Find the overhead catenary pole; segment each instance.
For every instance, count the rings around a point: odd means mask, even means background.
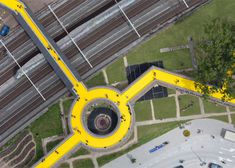
[[[117,0],[115,0],[115,1],[122,13],[125,17],[131,26],[138,36],[140,39],[141,36],[137,30],[134,25],[128,17],[121,7],[118,3]]]
[[[186,1],[187,0],[183,0],[183,1],[187,8],[189,8],[189,6]]]
[[[42,98],[45,102],[47,100],[45,98],[33,82],[26,73],[18,62],[14,57],[10,51],[8,49],[2,40],[0,40],[0,42],[2,45],[6,50],[9,55],[10,57],[11,55],[11,57],[20,69],[22,72],[26,77],[32,85]]]
[[[81,54],[85,60],[89,65],[92,69],[93,68],[92,64],[90,62],[87,58],[86,56],[77,44],[74,39],[69,33],[66,28],[55,13],[51,6],[49,4],[48,7],[49,8],[51,12],[59,23],[70,39],[76,47]]]

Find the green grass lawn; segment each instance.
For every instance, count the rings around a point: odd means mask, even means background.
[[[235,112],[235,107],[229,107],[229,108],[231,112]]]
[[[220,116],[208,117],[210,118],[222,121],[227,122],[228,122],[228,116],[226,115],[222,115],[224,116]]]
[[[57,168],[70,168],[69,164],[65,163],[63,163]]]
[[[180,123],[184,123],[182,122],[172,122],[170,123],[157,124],[153,125],[145,126],[138,127],[138,143],[127,149],[110,155],[104,156],[101,157],[97,159],[99,164],[99,166],[103,166],[105,164],[126,153],[134,149],[139,146],[144,144],[155,138],[160,136],[177,127]]]
[[[168,94],[168,95],[175,94],[176,94],[176,90],[174,89],[167,88]]]
[[[161,32],[156,36],[151,39],[142,45],[133,50],[128,56],[128,60],[129,64],[137,64],[150,61],[163,60],[165,65],[166,69],[179,69],[191,67],[191,61],[189,55],[188,50],[183,50],[175,52],[162,54],[159,52],[160,48],[169,47],[185,44],[187,43],[187,39],[190,35],[197,40],[201,38],[203,34],[203,25],[210,19],[215,17],[226,18],[235,23],[235,11],[234,9],[235,5],[234,0],[226,0],[226,2],[221,0],[213,0],[211,3],[201,8],[195,12],[191,15],[184,18],[173,26]]]
[[[62,125],[60,117],[60,108],[58,103],[49,108],[48,112],[47,112],[35,121],[29,126],[29,129],[32,133],[36,142],[36,156],[35,160],[36,160],[40,159],[43,155],[43,152],[41,144],[41,140],[44,138],[56,135],[61,135],[63,132]]]
[[[58,140],[54,141],[47,143],[46,147],[48,152],[50,151],[62,141],[63,140]]]
[[[3,145],[5,146],[0,147],[0,152],[4,151],[5,150],[9,147],[18,142],[20,138],[21,140],[24,136],[24,134],[28,131],[25,130],[23,131],[22,131],[9,140],[6,144]]]
[[[212,2],[205,6],[201,8],[192,14],[183,18],[175,24],[166,29],[162,31],[157,35],[145,42],[141,45],[137,47],[127,54],[128,63],[131,65],[138,64],[160,60],[162,60],[166,69],[171,70],[188,68],[192,67],[191,61],[188,49],[186,49],[168,53],[160,53],[160,48],[172,47],[189,43],[188,42],[188,36],[192,36],[196,40],[200,40],[203,35],[203,25],[209,21],[207,20],[217,17],[229,19],[230,21],[235,23],[235,9],[234,11],[235,4],[234,0],[228,0],[224,1],[220,0],[213,0]],[[108,76],[110,80],[110,83],[117,82],[125,80],[125,69],[123,64],[123,60],[121,57],[119,60],[109,66],[107,69]]]
[[[123,58],[119,58],[119,59],[109,66],[107,67],[106,71],[109,81],[110,85],[111,84],[119,82],[126,80],[126,74],[124,64]]]
[[[76,151],[76,152],[71,155],[71,158],[76,157],[82,155],[86,155],[90,153],[87,149],[81,147],[81,148]]]
[[[74,100],[68,99],[70,100],[67,100],[63,101],[63,104],[64,112],[67,116],[70,112],[70,109],[72,104]]]
[[[186,76],[190,78],[194,78],[195,76],[195,71],[184,71],[177,73],[185,76]]]
[[[209,101],[204,100],[203,102],[204,104],[204,108],[206,113],[213,113],[222,112],[226,112],[226,107],[219,105]]]
[[[176,107],[175,98],[173,97],[166,97],[168,98],[164,98],[154,99],[153,101],[155,114],[155,118],[158,119],[171,118],[176,117]]]
[[[105,86],[106,85],[104,77],[102,72],[100,72],[93,77],[84,83],[88,86],[86,87],[92,88],[90,87],[101,86]]]
[[[91,160],[89,159],[85,159],[83,160],[78,160],[73,162],[73,167],[76,168],[94,168],[94,166]]]
[[[200,114],[199,100],[198,97],[197,97],[190,95],[182,95],[177,98],[179,98],[180,114],[182,116],[187,116]]]
[[[231,115],[232,121],[232,123],[235,124],[235,114],[233,114]]]
[[[152,119],[151,110],[150,101],[142,101],[140,102],[136,102],[134,107],[135,113],[136,121],[141,121],[150,120]]]

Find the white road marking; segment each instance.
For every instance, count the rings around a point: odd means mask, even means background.
[[[223,148],[224,147],[220,148],[225,151],[231,152],[235,152],[235,149],[233,148],[229,148],[231,149]]]

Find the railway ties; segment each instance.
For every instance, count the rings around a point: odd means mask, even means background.
[[[60,8],[56,8],[54,11],[60,19],[63,15],[64,22],[63,22],[66,26],[67,31],[70,32],[77,28],[79,26],[90,20],[101,13],[105,11],[111,7],[116,3],[112,0],[97,1],[95,5],[91,8],[86,7],[86,5],[91,5],[95,3],[94,1],[89,1],[84,4],[85,0],[73,0],[67,2],[65,6]],[[29,39],[25,32],[21,32],[18,36],[17,39],[8,45],[7,46],[13,53],[16,58],[21,65],[23,64],[32,58],[37,54],[40,53],[36,46],[32,44]],[[57,42],[63,38],[67,35],[62,28],[58,23],[56,19],[53,15],[48,9],[49,12],[48,15],[42,18],[41,22],[48,32],[53,38]],[[13,77],[17,68],[15,64],[10,60],[0,71],[0,85],[2,84],[12,77]],[[21,52],[22,49],[28,52]],[[77,6],[78,9],[74,11]],[[0,60],[1,63],[4,60]]]
[[[12,54],[3,42],[1,39],[0,42],[2,45],[6,50],[8,54],[15,62],[18,66],[22,72],[26,77],[38,93],[42,98],[45,102],[46,101],[45,97],[44,97],[38,88],[37,86],[36,88],[36,86],[27,74],[23,69],[16,59],[14,57]]]
[[[110,52],[108,48],[98,54],[98,56],[96,57],[91,57],[94,58],[92,61],[98,63],[97,60],[99,60],[101,57],[98,57],[99,56],[104,54],[101,53],[105,53],[104,56],[105,57],[102,57],[102,60],[106,59],[108,58],[108,54],[106,53],[108,53],[112,54],[113,53],[119,50],[125,46],[129,43],[133,41],[133,37],[134,37],[135,40],[135,36],[137,35],[133,34],[129,36],[128,37],[126,40],[124,39],[118,44],[116,44],[116,45],[110,48],[110,49],[112,48],[112,53],[111,53]],[[153,29],[157,24],[158,26],[159,22],[163,22],[168,19],[167,18],[167,17],[171,17],[173,15],[167,15],[169,16],[165,16],[163,20],[163,15],[160,20],[157,21],[157,18],[156,20],[152,20],[151,23],[153,24],[147,23],[149,24],[145,26],[141,26],[140,29],[141,35],[143,31],[144,34],[147,34],[145,33],[150,31],[149,30]],[[88,67],[84,67],[83,73],[84,71],[85,73]],[[18,118],[19,119],[20,115],[16,115],[19,117],[15,117],[15,122]],[[31,111],[29,110],[25,107],[24,109],[29,112]],[[58,86],[55,90],[60,90]],[[26,113],[23,115],[22,116],[26,115]],[[22,112],[21,114],[23,114]]]
[[[131,26],[138,36],[140,39],[141,36],[137,30],[134,25],[128,17],[122,8],[118,3],[116,0],[115,1],[120,10],[127,20]]]
[[[59,23],[63,29],[66,33],[67,35],[76,47],[81,54],[85,60],[89,65],[92,69],[93,67],[90,62],[82,51],[77,44],[74,39],[69,33],[64,25],[60,20],[57,15],[56,15],[54,11],[50,5],[48,5],[48,9],[49,8],[51,12]]]

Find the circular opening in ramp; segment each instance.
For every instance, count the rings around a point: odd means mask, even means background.
[[[87,106],[83,112],[83,125],[84,123],[86,129],[92,134],[98,136],[106,136],[112,134],[118,128],[119,122],[119,112],[117,107],[111,102],[106,100],[98,99],[100,100],[96,100],[87,105]]]

